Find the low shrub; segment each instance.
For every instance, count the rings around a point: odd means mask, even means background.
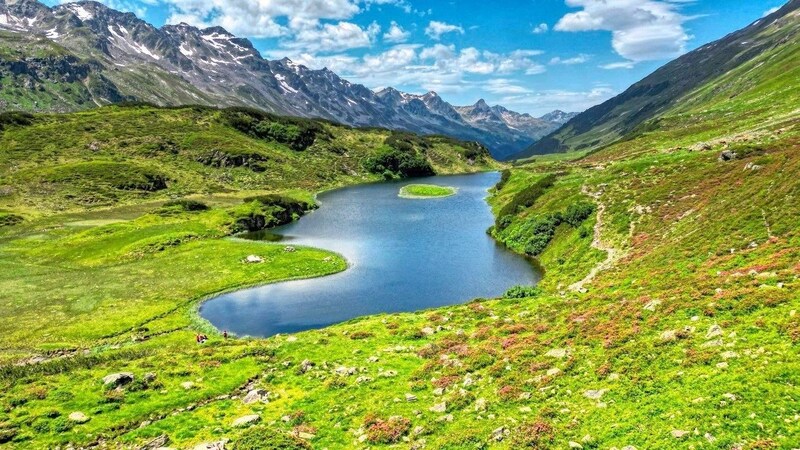
[[[535,421],[522,424],[515,431],[512,436],[512,448],[547,449],[551,447],[555,437],[553,426],[547,422],[541,421]]]
[[[167,215],[178,212],[196,212],[210,210],[209,206],[202,202],[188,199],[178,199],[164,203],[157,211],[158,214],[163,215]]]
[[[296,151],[304,151],[314,144],[318,137],[328,137],[327,133],[323,126],[318,122],[306,119],[276,116],[265,112],[249,108],[238,107],[222,110],[222,117],[229,125],[238,130],[259,139],[278,142],[287,146]]]
[[[501,178],[497,184],[495,186],[495,190],[499,192],[500,191],[504,188],[510,179],[511,175],[511,171],[507,169],[506,169],[501,172]]]
[[[409,151],[401,151],[390,148],[385,148],[376,155],[367,159],[364,163],[364,168],[371,173],[378,174],[383,174],[385,178],[401,178],[418,177],[435,175],[435,171],[428,161],[425,156]]]
[[[498,218],[503,218],[507,216],[513,216],[525,209],[531,207],[539,197],[541,197],[555,182],[556,178],[554,174],[549,174],[536,182],[517,193],[508,204],[503,207],[498,214]],[[501,226],[500,219],[496,224],[497,229],[502,230],[506,227]]]
[[[232,450],[303,450],[312,448],[309,443],[301,439],[281,431],[263,426],[258,426],[244,430],[238,437],[234,439],[231,446]]]
[[[541,294],[541,289],[537,287],[533,286],[515,286],[506,291],[503,295],[503,298],[510,299],[516,299],[529,298],[536,297]]]
[[[409,431],[411,427],[411,421],[401,416],[393,416],[386,420],[381,419],[374,415],[368,415],[365,419],[364,427],[366,428],[367,441],[372,444],[391,444],[399,442]]]
[[[6,128],[10,126],[27,126],[33,124],[34,117],[32,114],[24,112],[12,111],[0,113],[0,131],[2,131]]]

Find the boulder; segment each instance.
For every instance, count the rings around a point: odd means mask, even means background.
[[[672,437],[676,438],[677,439],[681,439],[690,434],[690,432],[689,431],[681,430],[672,430],[671,433]]]
[[[269,392],[263,389],[253,389],[248,392],[243,398],[243,404],[251,404],[260,402],[263,403],[269,403]]]
[[[166,446],[170,442],[170,438],[166,434],[162,434],[139,448],[139,450],[154,450],[162,448]]]
[[[305,373],[315,366],[315,363],[307,359],[303,361],[302,361],[300,365],[300,369],[301,373]]]
[[[496,429],[492,432],[492,438],[494,441],[499,442],[503,441],[505,437],[509,434],[509,430],[505,427],[501,427]]]
[[[70,421],[80,424],[87,423],[90,419],[90,418],[82,412],[78,411],[74,412],[72,412],[68,417]]]
[[[128,384],[134,381],[134,377],[133,373],[127,372],[120,372],[107,375],[102,379],[104,385],[111,387],[116,387]]]
[[[193,450],[225,450],[228,439],[219,440],[221,441],[202,443],[195,446]]]
[[[149,372],[145,374],[144,373],[143,380],[146,383],[152,383],[157,377],[155,373]]]
[[[556,358],[563,358],[567,356],[568,355],[568,351],[567,349],[559,348],[549,350],[546,354],[546,356]]]
[[[446,402],[443,402],[435,404],[433,406],[428,409],[432,412],[441,413],[446,412],[447,407],[446,406]]]
[[[719,161],[725,162],[727,161],[731,161],[735,159],[737,155],[734,151],[726,150],[721,153],[719,157]]]
[[[599,390],[588,390],[584,392],[584,396],[590,399],[597,400],[599,400],[607,391],[607,389],[601,389]]]
[[[233,421],[232,426],[236,428],[247,427],[257,423],[261,420],[260,416],[256,414],[251,414],[253,415],[248,415],[240,417]]]
[[[723,332],[722,328],[717,324],[715,324],[711,326],[706,334],[706,339],[712,339],[716,337],[722,336]]]
[[[264,261],[265,260],[261,257],[256,255],[250,255],[246,257],[245,262],[250,264],[254,264],[263,263]]]

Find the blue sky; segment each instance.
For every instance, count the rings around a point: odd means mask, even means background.
[[[266,58],[288,58],[313,68],[328,67],[344,77],[374,89],[389,86],[415,93],[435,90],[446,100],[457,105],[473,103],[480,98],[519,111],[539,115],[557,108],[575,112],[608,99],[673,58],[746,25],[785,2],[781,0],[473,0],[432,1],[428,0],[103,0],[109,6],[133,12],[157,26],[167,23],[185,22],[199,26],[221,25],[239,36],[250,38]]]

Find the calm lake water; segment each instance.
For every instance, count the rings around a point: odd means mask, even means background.
[[[267,336],[323,327],[365,315],[419,310],[467,302],[473,298],[498,296],[511,286],[537,283],[541,275],[532,262],[503,248],[485,233],[494,220],[485,199],[487,192],[499,179],[497,172],[472,175],[432,177],[410,181],[355,186],[325,193],[319,196],[320,209],[292,224],[249,237],[254,239],[277,240],[285,244],[311,246],[339,252],[348,260],[350,267],[343,273],[316,279],[283,282],[239,291],[214,298],[201,306],[200,314],[218,328],[232,331],[240,335]],[[439,199],[414,200],[398,198],[400,187],[413,183],[424,183],[458,187],[458,195]]]

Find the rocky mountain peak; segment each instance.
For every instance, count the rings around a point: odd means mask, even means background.
[[[373,126],[410,131],[422,134],[443,134],[481,143],[492,149],[497,158],[506,158],[556,128],[558,124],[541,121],[498,107],[491,107],[482,99],[472,106],[457,108],[448,103],[433,91],[421,95],[409,94],[390,87],[377,92],[343,79],[329,69],[313,70],[286,59],[266,61],[249,40],[237,37],[222,27],[199,28],[183,23],[157,28],[129,13],[123,13],[93,1],[62,4],[51,9],[35,0],[0,0],[0,28],[47,37],[81,58],[97,61],[97,67],[120,92],[118,96],[167,105],[194,103],[222,106],[245,105],[284,115],[321,118],[356,126]]]

